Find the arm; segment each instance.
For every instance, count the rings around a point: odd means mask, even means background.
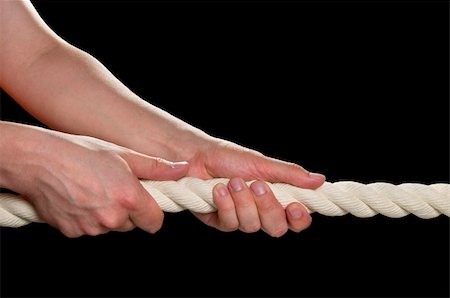
[[[6,1],[1,3],[3,14],[0,28],[2,39],[0,43],[1,58],[0,85],[7,92],[23,107],[35,117],[50,127],[58,130],[77,134],[94,136],[141,152],[174,160],[180,158],[172,148],[179,148],[179,141],[181,136],[188,140],[193,134],[201,138],[208,138],[206,134],[139,98],[115,77],[94,57],[72,46],[57,36],[42,20],[29,2],[17,1]],[[25,38],[15,38],[21,35]],[[147,129],[142,132],[142,126]],[[152,150],[148,148],[152,143]]]
[[[98,61],[88,54],[68,44],[52,32],[39,17],[36,11],[28,2],[2,2],[2,9],[8,12],[2,20],[2,33],[3,39],[0,46],[2,69],[0,75],[0,85],[34,116],[51,127],[62,131],[96,137],[151,156],[159,156],[169,160],[186,160],[190,164],[188,174],[200,178],[225,177],[234,178],[228,187],[218,186],[222,190],[228,190],[223,196],[219,196],[219,189],[214,190],[215,201],[219,208],[218,214],[197,215],[202,221],[223,230],[232,230],[238,228],[250,232],[263,228],[273,235],[283,234],[289,225],[294,231],[299,231],[308,225],[310,217],[300,203],[289,206],[285,214],[268,189],[264,186],[265,195],[258,196],[260,192],[243,184],[243,180],[264,180],[272,182],[283,182],[306,188],[315,188],[321,185],[325,179],[323,175],[310,173],[297,165],[267,157],[260,153],[211,136],[144,101],[127,88]],[[262,220],[261,211],[276,209],[278,215]],[[19,61],[15,62],[18,50],[24,51]],[[290,214],[305,214],[300,221]]]

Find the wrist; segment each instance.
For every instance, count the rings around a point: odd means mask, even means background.
[[[13,178],[18,170],[16,163],[16,161],[22,159],[21,154],[21,147],[18,141],[22,141],[20,135],[20,131],[18,131],[19,126],[15,124],[8,122],[1,121],[0,124],[0,134],[1,138],[0,155],[0,187],[9,188],[7,189],[15,190],[13,184],[14,180]],[[15,134],[17,137],[13,137]]]
[[[179,120],[170,119],[154,125],[144,131],[126,138],[127,140],[124,146],[134,150],[151,156],[160,157],[172,161],[187,161],[192,159],[200,151],[207,146],[215,139],[201,130]]]
[[[39,160],[43,150],[42,146],[48,143],[43,129],[31,126],[2,121],[0,124],[0,134],[2,137],[0,148],[0,186],[20,193],[25,193],[25,186],[31,183],[39,168],[40,164],[43,164]]]

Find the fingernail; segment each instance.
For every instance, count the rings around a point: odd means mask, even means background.
[[[170,165],[172,168],[177,169],[185,167],[188,165],[188,162],[184,161],[179,161],[181,162],[172,162]]]
[[[259,181],[255,181],[257,182],[252,183],[250,187],[253,192],[256,196],[260,196],[264,195],[267,191],[264,183]]]
[[[320,180],[325,179],[325,176],[321,174],[317,173],[310,172],[309,175],[309,177],[316,180]]]
[[[290,208],[289,211],[289,213],[293,219],[300,219],[302,217],[303,213],[301,209],[299,208]]]
[[[232,190],[237,192],[243,189],[243,184],[241,180],[242,179],[236,178],[232,178],[230,181],[230,185],[232,189]]]
[[[228,195],[228,191],[226,187],[226,186],[219,184],[217,187],[217,191],[220,196],[223,197],[227,196]]]

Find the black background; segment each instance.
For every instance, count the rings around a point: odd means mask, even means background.
[[[173,1],[33,1],[39,13],[59,35],[99,59],[130,88],[145,99],[211,134],[231,140],[275,157],[299,163],[308,169],[326,174],[329,181],[350,180],[368,183],[377,181],[433,183],[449,181],[448,18],[448,2],[374,2],[210,1],[183,2]],[[223,233],[204,226],[187,211],[176,214],[167,214],[163,229],[153,236],[138,230],[126,233],[110,233],[102,236],[67,239],[56,230],[44,224],[33,224],[17,229],[1,228],[1,296],[405,296],[449,296],[449,219],[443,216],[428,221],[411,216],[393,220],[382,216],[366,219],[347,216],[333,218],[314,214],[312,227],[300,234],[290,233],[277,240],[263,234]],[[1,119],[38,124],[3,92],[1,99]]]

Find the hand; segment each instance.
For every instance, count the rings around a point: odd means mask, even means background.
[[[185,175],[188,169],[187,163],[171,163],[165,160],[147,156],[119,146],[93,138],[53,132],[45,134],[42,129],[39,134],[33,136],[27,145],[34,145],[24,149],[20,161],[15,164],[21,175],[14,175],[16,182],[20,176],[20,184],[14,189],[21,192],[35,207],[40,217],[69,237],[77,237],[85,234],[96,235],[112,231],[126,231],[138,227],[148,232],[153,233],[160,229],[163,221],[163,213],[155,201],[139,182],[137,177],[156,180],[167,180],[178,179]]]
[[[201,136],[205,133],[142,100],[134,94],[93,57],[63,41],[46,26],[32,6],[23,1],[0,1],[10,13],[2,15],[2,23],[0,35],[8,37],[7,42],[0,43],[0,72],[0,86],[6,86],[9,93],[28,111],[48,126],[61,131],[67,131],[81,135],[91,135],[140,152],[173,160],[187,160],[195,164],[189,171],[190,175],[202,178],[223,177],[239,177],[245,180],[259,179],[272,182],[283,182],[307,188],[316,188],[324,182],[324,176],[310,175],[300,167],[265,157],[259,153],[221,140]],[[153,201],[142,190],[134,176],[158,179],[160,170],[170,172],[165,178],[174,179],[187,169],[158,169],[150,173],[142,173],[139,164],[150,164],[156,160],[112,145],[71,136],[59,139],[60,145],[56,151],[54,141],[48,144],[47,158],[36,163],[40,173],[24,170],[30,181],[22,185],[44,218],[70,235],[85,233],[95,234],[110,229],[129,229],[135,224],[149,231],[155,231],[161,222],[155,219],[162,216],[153,203],[146,205],[143,201]],[[214,215],[197,215],[205,222],[220,229],[229,230],[238,227],[245,231],[256,231],[260,226],[270,234],[276,236],[283,234],[286,225],[298,232],[309,225],[310,218],[300,204],[295,204],[287,208],[286,218],[266,214],[265,209],[281,211],[281,206],[273,200],[273,196],[268,190],[263,196],[256,193],[259,183],[249,190],[245,185],[239,192],[229,187],[230,192],[220,200],[218,189],[213,192],[220,211]],[[98,116],[86,117],[86,110],[100,112]],[[235,215],[231,216],[225,209],[235,207]],[[114,215],[106,216],[104,210],[112,210]],[[140,214],[156,213],[148,217],[135,215]],[[304,214],[300,219],[292,214]],[[155,225],[150,229],[150,220]],[[98,146],[106,149],[96,150]],[[236,217],[238,222],[229,218]]]
[[[248,149],[230,142],[217,139],[210,139],[205,145],[197,147],[197,151],[190,152],[191,158],[187,157],[190,164],[188,175],[194,176],[205,179],[216,177],[233,177],[226,186],[222,184],[216,185],[213,191],[214,201],[218,208],[217,213],[203,214],[194,214],[204,223],[223,231],[231,231],[239,229],[245,232],[255,232],[261,229],[273,237],[280,237],[289,230],[299,232],[307,228],[311,223],[312,219],[304,206],[299,203],[291,203],[285,210],[276,199],[267,184],[262,181],[254,181],[249,188],[243,181],[256,180],[262,180],[270,182],[279,182],[291,184],[303,188],[316,188],[324,183],[325,177],[320,174],[310,173],[298,165],[267,157],[256,151]]]

